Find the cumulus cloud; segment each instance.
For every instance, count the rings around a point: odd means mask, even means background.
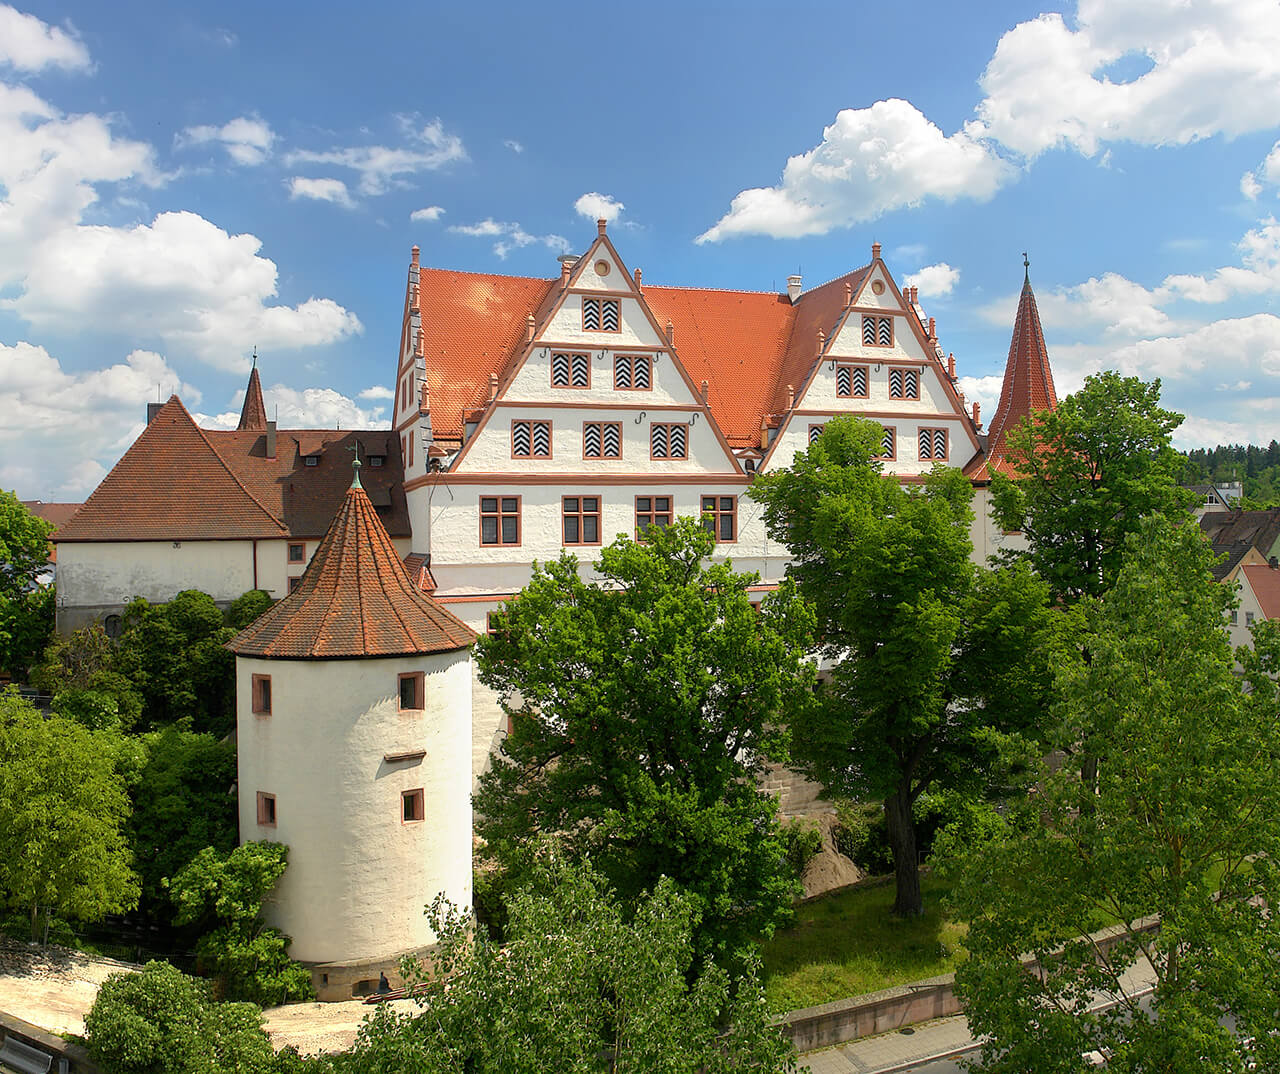
[[[904,276],[905,285],[918,287],[924,298],[931,298],[950,294],[959,280],[960,271],[945,262],[941,262],[926,266],[915,272]]]
[[[446,212],[441,206],[430,206],[413,211],[410,215],[411,222],[436,222]]]
[[[594,222],[599,219],[604,219],[610,223],[614,222],[625,208],[624,204],[609,195],[591,191],[580,196],[574,203],[574,209],[580,215]]]
[[[978,401],[985,425],[989,424],[996,411],[1003,383],[1003,375],[988,375],[979,377],[969,376],[960,376],[957,380],[957,387],[965,396],[969,403]]]
[[[405,177],[442,168],[449,164],[467,159],[467,154],[460,138],[445,131],[440,120],[435,119],[419,127],[411,117],[399,117],[398,121],[404,138],[404,144],[399,146],[367,146],[339,147],[324,151],[298,150],[285,155],[285,163],[290,167],[300,164],[325,164],[351,169],[359,174],[359,189],[362,194],[372,196],[381,195],[393,188],[407,185]]]
[[[285,182],[292,200],[302,199],[324,201],[350,209],[355,208],[355,203],[352,199],[344,182],[335,178],[310,178],[294,176]]]
[[[174,140],[179,147],[215,143],[221,144],[235,163],[246,166],[260,165],[269,157],[276,136],[268,124],[257,116],[241,116],[230,121],[221,127],[208,125],[189,127]]]
[[[124,361],[99,370],[70,373],[44,347],[23,341],[11,346],[0,343],[0,487],[31,489],[33,493],[61,499],[80,499],[93,489],[145,424],[146,403],[177,392],[189,406],[200,402],[200,392],[182,380],[161,354],[135,349]]]
[[[814,235],[875,218],[891,210],[917,205],[931,197],[951,202],[962,197],[985,202],[1016,175],[1015,169],[964,128],[949,137],[906,100],[892,99],[861,109],[844,109],[824,131],[821,143],[806,153],[789,158],[778,186],[743,190],[733,198],[728,213],[695,240],[701,244],[747,234],[762,234],[783,239]]]
[[[1093,156],[1105,142],[1130,141],[1147,145],[1178,145],[1221,134],[1229,137],[1273,127],[1280,104],[1280,8],[1269,0],[1140,0],[1122,5],[1102,0],[1080,0],[1073,30],[1060,14],[1043,14],[1004,33],[979,82],[986,95],[977,108],[978,122],[972,130],[1029,159],[1057,146]],[[1119,64],[1140,72],[1134,78],[1114,77]]]
[[[390,400],[395,398],[395,393],[390,389],[384,386],[379,385],[369,387],[358,393],[358,398],[372,401],[377,400]]]
[[[20,12],[8,5],[0,5],[0,65],[7,65],[18,71],[33,73],[49,67],[57,67],[66,70],[87,70],[90,66],[90,57],[87,49],[70,26],[67,30],[46,24],[36,16]]]
[[[473,224],[451,226],[448,230],[452,233],[471,237],[497,238],[492,250],[501,259],[505,259],[512,249],[538,244],[563,253],[571,249],[567,239],[557,234],[535,235],[528,232],[518,223],[494,221],[491,217]]]
[[[368,429],[389,427],[389,421],[384,407],[364,407],[333,389],[325,388],[297,389],[279,383],[263,389],[281,429]],[[192,414],[198,424],[205,428],[232,429],[237,427],[244,396],[243,389],[232,398],[230,408],[216,415]]]
[[[254,343],[264,349],[282,350],[328,343],[360,333],[363,329],[358,317],[331,300],[312,297],[294,307],[270,304],[277,292],[277,266],[259,254],[261,240],[251,234],[231,235],[193,212],[160,213],[152,223],[126,228],[80,225],[62,241],[45,242],[29,252],[21,295],[3,304],[36,326],[110,325],[114,332],[181,346],[221,369],[245,371],[249,364],[244,355]]]

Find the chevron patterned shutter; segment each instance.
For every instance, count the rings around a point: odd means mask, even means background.
[[[889,372],[889,392],[890,398],[903,398],[903,371],[899,369],[891,369]]]
[[[668,458],[668,426],[654,423],[651,427],[651,458]]]
[[[862,319],[862,341],[864,345],[873,346],[876,342],[876,333],[875,318],[870,316],[864,315]]]
[[[823,430],[823,425],[811,425],[809,428],[809,433],[808,438],[809,444],[812,444],[818,440]]]
[[[578,388],[588,387],[590,382],[590,362],[589,355],[583,354],[573,354],[571,357],[572,365],[571,382],[573,387]]]
[[[866,367],[852,367],[852,395],[858,397],[866,397],[868,394],[867,377],[868,375]]]
[[[614,375],[615,389],[632,389],[632,358],[628,355],[615,355],[614,364]]]
[[[583,458],[601,458],[602,441],[601,432],[602,427],[600,423],[585,423],[583,433]]]
[[[650,357],[646,355],[636,355],[633,360],[634,377],[635,381],[634,387],[647,390],[651,387],[651,372]]]
[[[602,425],[602,457],[609,458],[621,458],[621,427],[620,423],[609,422]]]
[[[847,397],[852,395],[852,377],[853,371],[851,367],[847,366],[837,366],[836,375],[836,395],[840,397]]]
[[[584,330],[598,330],[600,326],[600,300],[596,298],[584,298],[582,300],[582,324]]]
[[[878,319],[878,331],[877,344],[883,346],[892,346],[892,319],[888,317],[882,317]]]
[[[531,452],[530,425],[529,421],[512,421],[512,453],[514,457],[529,457]]]
[[[549,458],[551,454],[551,423],[543,421],[532,422],[532,456],[539,458]]]
[[[893,459],[896,453],[896,437],[894,429],[885,429],[882,441],[882,458]]]
[[[915,370],[903,370],[904,398],[918,399],[920,394],[919,389],[919,373]]]
[[[670,427],[670,458],[687,458],[687,426],[680,424],[674,424]]]
[[[947,430],[943,429],[936,429],[934,432],[934,459],[946,459],[948,455]]]
[[[920,429],[918,436],[918,455],[921,460],[925,460],[933,458],[933,445],[932,430],[928,429]]]
[[[603,299],[601,303],[601,329],[607,331],[618,331],[620,327],[620,302],[616,299]]]
[[[552,386],[562,387],[570,384],[569,354],[556,353],[552,355],[551,376]]]

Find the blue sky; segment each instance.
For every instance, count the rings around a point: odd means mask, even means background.
[[[255,345],[269,401],[284,426],[385,425],[411,244],[420,244],[425,265],[551,277],[557,253],[586,248],[602,210],[623,258],[651,283],[771,290],[797,270],[811,286],[864,263],[878,240],[899,283],[916,283],[969,392],[992,415],[1026,249],[1061,393],[1101,367],[1164,380],[1166,403],[1188,414],[1179,446],[1271,440],[1280,426],[1280,223],[1280,5],[1271,0],[1130,0],[1123,4],[864,4],[380,5],[217,3],[118,2],[0,5],[0,485],[29,498],[82,499],[139,431],[147,400],[176,391],[207,426],[233,424]]]

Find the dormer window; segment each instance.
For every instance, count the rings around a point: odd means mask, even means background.
[[[582,301],[582,328],[587,331],[606,331],[615,332],[620,331],[620,303],[618,299],[606,298],[584,297]]]
[[[304,457],[304,466],[311,467],[318,466],[319,458],[317,455],[309,455]]]
[[[368,465],[373,468],[379,468],[385,465],[385,455],[369,455],[367,457]]]

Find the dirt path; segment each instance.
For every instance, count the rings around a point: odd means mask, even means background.
[[[84,1017],[96,998],[99,987],[111,973],[139,970],[139,965],[109,959],[97,958],[59,947],[41,948],[0,937],[0,1010],[55,1033],[84,1034]],[[373,1011],[373,1007],[359,1001],[297,1004],[265,1010],[266,1029],[277,1049],[292,1044],[303,1054],[343,1051],[351,1048],[361,1021]],[[410,1001],[399,1001],[398,1007],[408,1006]]]

